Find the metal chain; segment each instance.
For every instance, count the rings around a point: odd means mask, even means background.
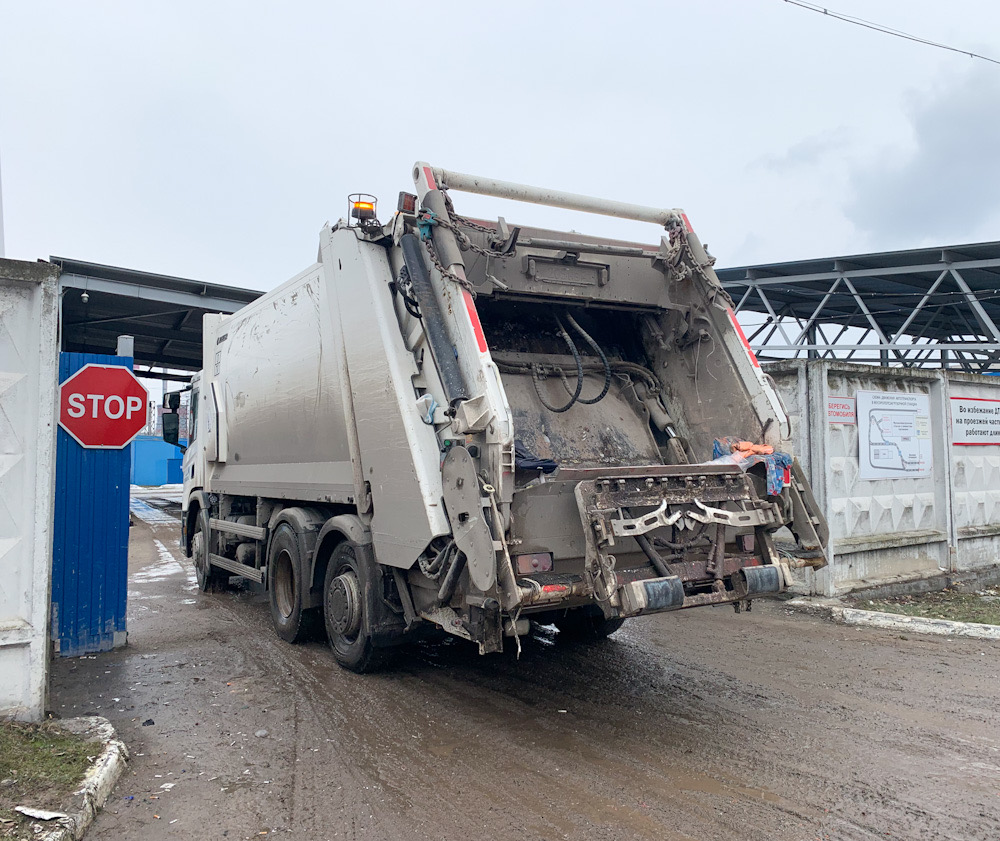
[[[456,282],[474,298],[476,297],[477,293],[471,282],[446,268],[442,263],[438,256],[431,237],[422,240],[433,265],[440,273],[444,277],[446,277]],[[440,220],[437,220],[437,224],[440,224]]]
[[[497,251],[493,249],[476,245],[461,228],[466,228],[492,235],[496,233],[493,229],[480,225],[455,214],[449,212],[455,221],[436,217],[435,223],[453,233],[458,241],[460,248],[466,251],[470,250],[483,256],[505,259],[510,258],[512,254]]]
[[[437,225],[452,232],[462,250],[475,252],[487,257],[509,258],[514,255],[499,252],[488,248],[484,248],[473,243],[460,227],[466,227],[488,233],[495,233],[490,229],[455,215],[458,224],[436,215],[426,217],[432,226]],[[471,283],[445,267],[438,256],[431,236],[427,236],[423,241],[429,256],[433,265],[442,275],[455,281],[470,293],[475,299],[476,291]],[[423,214],[430,214],[430,211],[424,210]]]

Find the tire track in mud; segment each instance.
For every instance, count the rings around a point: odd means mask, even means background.
[[[332,681],[318,678],[329,655],[322,647],[298,648],[288,661],[301,686],[324,695],[322,708],[339,707],[339,716],[351,733],[350,742],[341,738],[339,748],[365,760],[370,785],[385,785],[398,812],[405,812],[431,835],[446,829],[459,832],[503,822],[510,830],[567,835],[605,827],[616,837],[700,838],[744,830],[755,823],[773,823],[765,813],[778,811],[797,824],[810,817],[777,794],[743,784],[724,773],[706,774],[639,745],[619,746],[623,732],[608,727],[604,710],[578,712],[581,706],[594,705],[592,680],[570,682],[571,694],[565,693],[567,664],[574,671],[588,663],[600,672],[607,666],[597,649],[561,651],[542,644],[536,660],[547,676],[563,654],[570,662],[555,668],[551,683],[563,685],[560,691],[521,672],[526,665],[503,657],[501,672],[515,690],[496,683],[495,669],[462,647],[445,645],[404,652],[393,676],[359,678],[334,671]],[[439,809],[418,807],[433,798],[426,791],[461,803],[465,821],[450,825]],[[715,801],[721,797],[738,804],[738,821],[719,820]],[[407,777],[421,780],[424,790],[416,791],[391,779],[404,769]],[[684,715],[676,716],[678,733],[692,723]],[[448,711],[448,716],[422,712],[428,705]],[[610,732],[611,741],[594,743],[594,735]],[[573,705],[575,711],[562,713],[554,704]],[[621,676],[610,681],[617,689]],[[375,693],[370,682],[380,681]]]
[[[351,756],[362,787],[369,786],[365,802],[391,803],[393,812],[408,817],[383,837],[419,837],[447,831],[475,831],[491,825],[536,836],[603,837],[709,838],[735,832],[746,838],[799,838],[806,827],[845,838],[898,837],[967,837],[970,805],[989,823],[990,815],[959,796],[930,810],[910,802],[912,783],[895,769],[905,770],[914,753],[891,750],[895,739],[940,758],[943,748],[958,757],[965,746],[956,736],[934,733],[938,747],[922,747],[935,714],[911,705],[900,710],[883,696],[899,690],[873,685],[860,695],[831,688],[818,697],[801,684],[794,695],[711,668],[690,652],[683,660],[656,656],[642,630],[633,627],[606,645],[588,649],[558,646],[543,635],[528,646],[520,664],[507,656],[483,659],[459,643],[413,647],[401,653],[393,674],[361,677],[338,671],[324,645],[271,648],[276,664],[291,670],[290,691],[310,695],[313,715],[335,720],[334,739],[338,754]],[[877,764],[885,778],[875,781],[859,745],[880,741],[857,726],[859,717],[876,732],[885,732],[889,761]],[[456,803],[461,816],[442,814],[435,803]],[[629,716],[615,715],[627,698]],[[266,622],[251,625],[266,634]],[[852,707],[823,700],[852,701]]]
[[[443,837],[551,839],[757,839],[1000,838],[1000,715],[995,671],[978,641],[908,640],[866,628],[862,633],[786,612],[778,605],[759,605],[749,617],[705,609],[632,622],[606,643],[590,647],[567,644],[548,629],[535,629],[522,654],[482,657],[462,642],[412,645],[400,651],[391,672],[361,677],[339,669],[325,643],[289,646],[274,636],[265,599],[243,588],[197,598],[186,626],[162,612],[138,611],[130,619],[148,635],[133,656],[121,655],[129,681],[144,678],[174,704],[159,711],[176,752],[214,752],[212,767],[229,793],[202,800],[216,809],[206,819],[249,836],[251,826],[280,827],[292,838],[438,839]],[[138,650],[159,651],[159,658],[195,659],[213,689],[179,697],[158,660],[139,660]],[[222,837],[160,834],[157,822],[146,822],[140,834],[123,818],[111,822],[101,816],[94,839],[125,837]],[[154,544],[144,591],[159,606],[186,586],[180,573],[160,581]],[[171,548],[186,577],[190,564]],[[251,738],[261,726],[271,732],[267,739]],[[184,716],[202,717],[197,731]]]

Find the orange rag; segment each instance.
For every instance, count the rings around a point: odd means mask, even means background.
[[[767,445],[760,445],[747,441],[740,441],[731,446],[731,451],[741,457],[745,458],[751,455],[770,455],[774,453],[774,447]]]

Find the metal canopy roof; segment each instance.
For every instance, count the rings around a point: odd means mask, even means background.
[[[721,280],[737,304],[737,310],[764,313],[766,322],[749,337],[752,345],[762,358],[837,357],[887,364],[953,366],[980,371],[1000,361],[1000,241],[938,248],[929,248],[780,263],[716,270]]]
[[[740,311],[764,314],[764,323],[749,334],[751,344],[762,359],[829,357],[909,366],[960,367],[971,371],[1000,366],[1000,241],[758,265],[716,270]],[[49,259],[61,269],[62,303],[61,341],[63,350],[114,354],[118,335],[134,335],[137,365],[193,371],[201,368],[201,318],[206,313],[232,313],[261,296],[258,291],[55,257]]]
[[[52,256],[49,260],[61,269],[61,350],[114,354],[118,335],[130,335],[135,337],[134,359],[137,365],[184,370],[199,370],[202,365],[202,316],[207,313],[232,313],[263,294],[258,291],[137,271]]]

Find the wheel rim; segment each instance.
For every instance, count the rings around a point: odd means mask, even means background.
[[[281,616],[286,619],[290,617],[294,609],[294,577],[290,554],[286,550],[282,550],[276,559],[274,565],[276,566],[271,584],[274,590],[276,605]]]
[[[200,581],[204,579],[206,572],[204,545],[204,538],[202,530],[199,528],[192,537],[192,555],[196,573]]]
[[[332,579],[328,595],[329,617],[332,631],[348,640],[356,639],[361,626],[361,596],[359,582],[354,570],[347,569]]]

